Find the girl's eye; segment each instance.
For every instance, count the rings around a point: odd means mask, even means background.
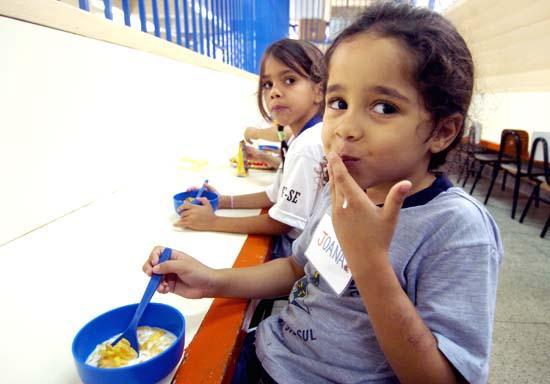
[[[289,85],[293,84],[296,80],[293,78],[288,78],[286,79],[285,80],[285,84]]]
[[[374,105],[373,109],[376,113],[384,115],[387,114],[392,114],[397,112],[397,108],[391,104],[383,102],[378,102]]]
[[[347,109],[347,103],[341,99],[336,99],[329,101],[329,103],[328,104],[331,109],[340,110]]]
[[[271,89],[273,84],[272,83],[271,81],[266,81],[262,83],[262,88],[265,89]]]

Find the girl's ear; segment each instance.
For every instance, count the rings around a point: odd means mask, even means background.
[[[320,84],[314,84],[313,86],[313,90],[315,94],[314,97],[314,102],[315,104],[319,104],[323,102],[324,98],[324,94],[322,85]]]
[[[446,149],[454,140],[459,133],[463,122],[463,117],[461,113],[455,113],[441,120],[436,128],[433,135],[430,140],[431,142],[430,149],[432,153],[438,153]]]

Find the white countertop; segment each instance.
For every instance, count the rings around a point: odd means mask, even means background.
[[[80,383],[71,354],[71,343],[78,330],[91,319],[111,309],[139,301],[148,282],[148,277],[140,270],[153,246],[162,245],[185,251],[211,267],[230,267],[234,262],[245,240],[245,235],[179,230],[171,225],[177,218],[173,208],[172,196],[192,185],[200,185],[205,177],[222,193],[231,194],[250,193],[263,190],[270,184],[273,177],[273,172],[252,171],[248,178],[237,178],[230,167],[222,163],[195,170],[180,167],[155,175],[155,180],[146,180],[100,199],[1,247],[0,254],[4,270],[0,283],[2,295],[2,314],[0,320],[2,347],[0,354],[0,383]],[[172,305],[180,310],[186,318],[186,346],[190,343],[211,303],[212,299],[188,300],[177,296],[156,294],[151,300]],[[220,215],[242,216],[256,214],[260,210],[219,210]]]

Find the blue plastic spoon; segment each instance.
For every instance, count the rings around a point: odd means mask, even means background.
[[[153,274],[151,277],[141,300],[131,321],[126,329],[111,345],[114,346],[123,338],[128,340],[132,348],[136,351],[139,357],[139,344],[137,336],[137,326],[146,308],[160,283],[163,275]],[[169,260],[171,256],[171,248],[165,248],[162,252],[159,258],[159,264]]]
[[[200,205],[200,201],[198,200],[202,195],[206,188],[206,184],[208,183],[208,179],[206,179],[201,187],[198,191],[196,196],[195,197],[193,201],[192,199],[192,204],[199,205]]]

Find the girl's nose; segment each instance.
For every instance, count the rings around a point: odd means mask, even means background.
[[[270,92],[270,98],[277,98],[281,97],[282,94],[278,88],[274,84]]]
[[[357,120],[349,117],[343,119],[337,126],[335,130],[335,135],[343,140],[350,141],[355,141],[361,139],[363,135],[363,131],[361,125]]]

